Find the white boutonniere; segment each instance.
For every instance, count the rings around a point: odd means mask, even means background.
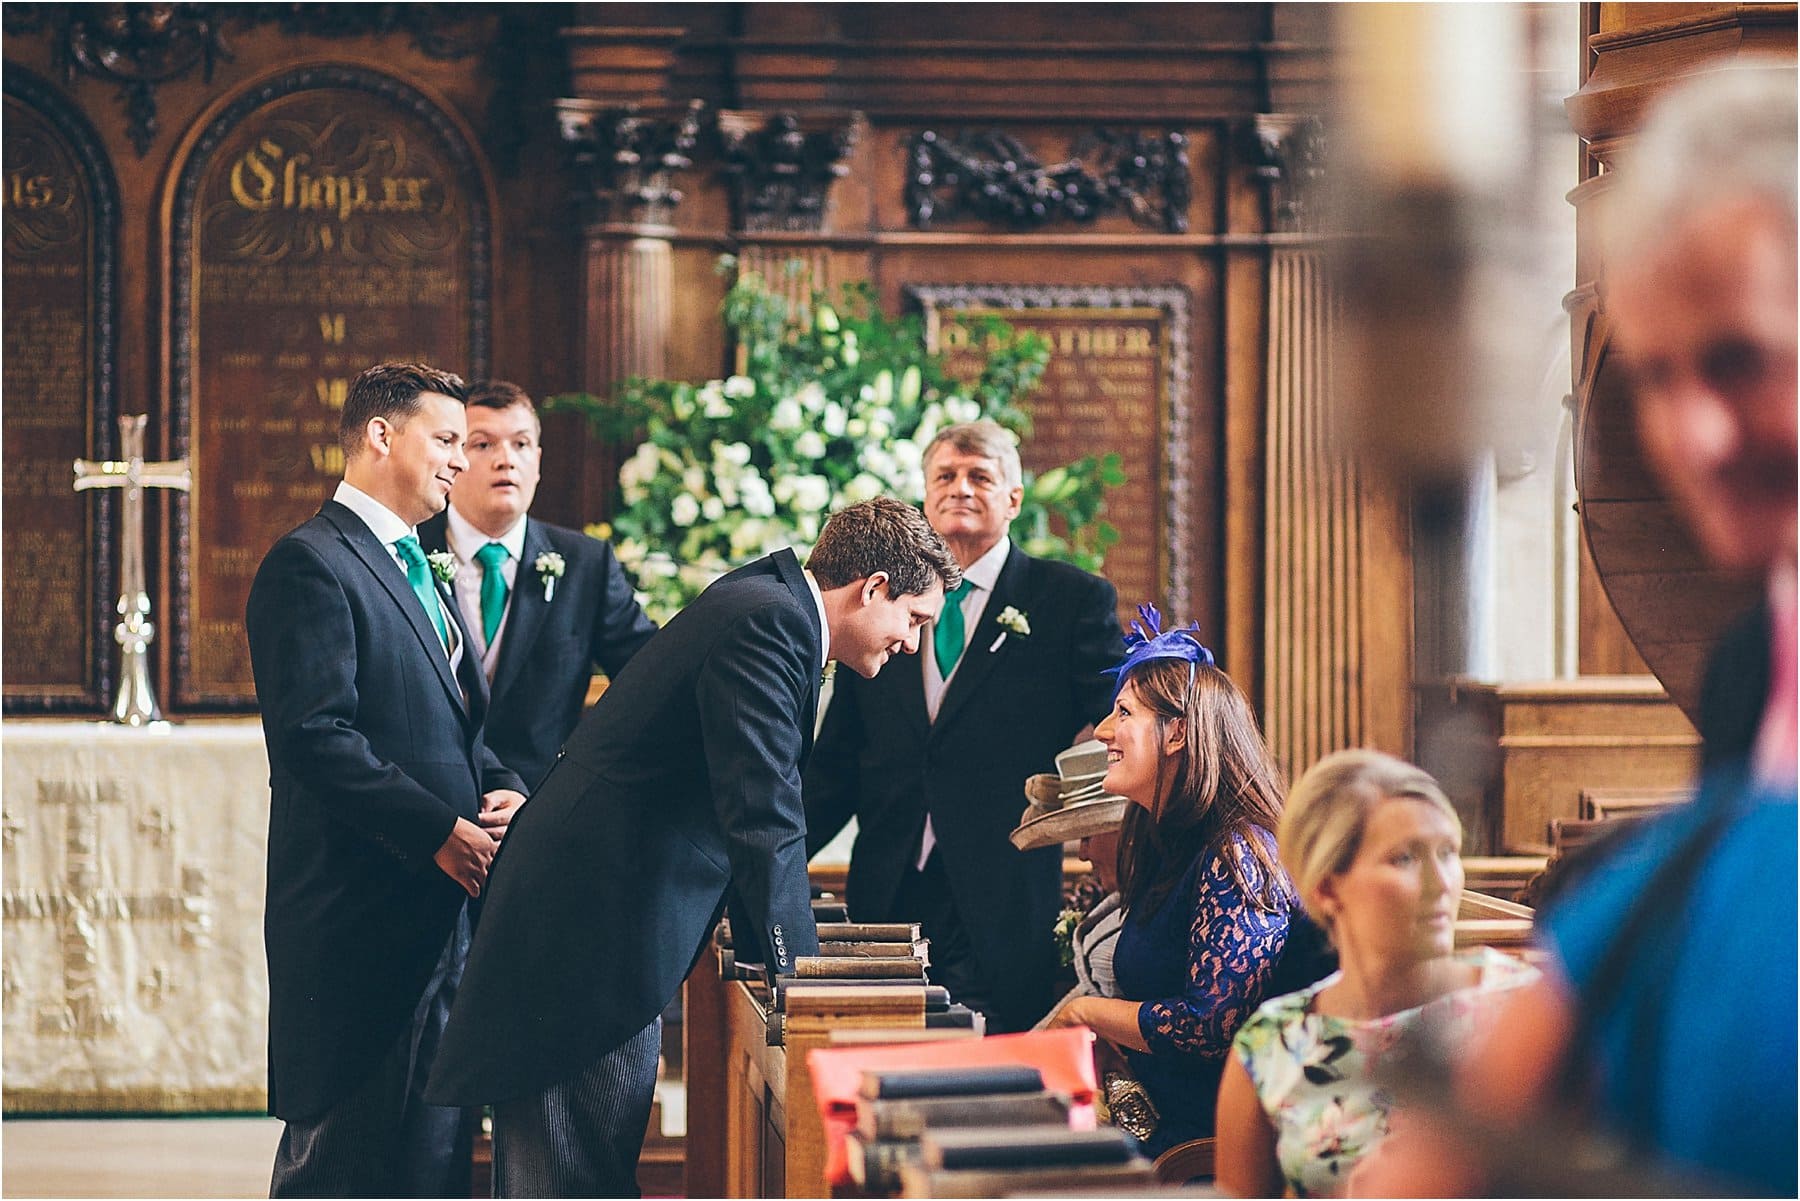
[[[452,584],[460,565],[454,554],[447,551],[430,552],[426,557],[431,570],[438,581],[446,585]]]
[[[820,678],[820,684],[821,688],[828,684],[833,680],[837,666],[837,660],[828,660],[822,668]]]
[[[1006,606],[996,618],[997,624],[1003,627],[1003,631],[989,647],[989,654],[997,651],[1011,633],[1023,638],[1030,637],[1031,630],[1027,615],[1013,606]]]
[[[552,600],[556,582],[564,573],[566,564],[562,556],[558,552],[551,551],[540,554],[534,561],[534,567],[544,587],[544,599],[547,604]]]

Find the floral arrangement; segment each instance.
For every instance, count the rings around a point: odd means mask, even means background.
[[[551,397],[546,409],[582,412],[599,436],[615,442],[639,440],[619,471],[619,502],[610,524],[589,527],[589,533],[612,540],[619,558],[638,583],[639,601],[661,623],[727,570],[779,547],[790,546],[804,559],[831,511],[884,493],[916,503],[924,498],[922,451],[942,426],[987,417],[1019,435],[1029,430],[1029,418],[1018,402],[1040,380],[1050,353],[1044,341],[992,319],[971,323],[971,333],[988,354],[979,377],[966,385],[945,376],[940,357],[927,351],[920,318],[883,315],[868,284],[846,286],[835,302],[818,292],[800,313],[754,274],[744,274],[728,292],[721,312],[739,353],[740,373],[700,383],[632,378],[610,400],[583,393]],[[1026,552],[1098,569],[1118,531],[1099,519],[1104,488],[1124,481],[1117,455],[1089,457],[1026,479],[1024,504],[1012,534]]]

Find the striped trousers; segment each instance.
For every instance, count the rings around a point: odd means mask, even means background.
[[[492,1104],[495,1197],[638,1197],[637,1165],[653,1104],[662,1026],[660,1015],[644,1029],[570,1079],[533,1095]]]
[[[469,1190],[472,1133],[461,1108],[427,1105],[422,1094],[459,984],[470,943],[467,909],[461,914],[409,1026],[360,1086],[316,1119],[286,1122],[277,1150],[272,1176],[270,1197],[467,1197]]]

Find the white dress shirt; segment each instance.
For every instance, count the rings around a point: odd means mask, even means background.
[[[457,558],[460,567],[452,584],[456,598],[470,632],[470,639],[480,655],[485,677],[492,683],[499,648],[506,631],[512,607],[513,588],[518,577],[524,548],[527,518],[523,516],[499,538],[492,538],[471,523],[452,505],[447,512],[446,540],[450,550]],[[508,590],[501,620],[491,644],[486,641],[480,603],[483,568],[474,556],[489,542],[499,542],[508,553],[500,569]]]
[[[808,570],[803,569],[803,574],[808,584],[815,606],[821,632],[821,654],[820,669],[822,674],[830,659],[830,633],[821,588],[813,574]],[[824,711],[821,705],[821,718]]]
[[[395,548],[397,541],[409,535],[416,537],[416,530],[383,504],[346,481],[340,481],[332,497],[360,518],[384,547],[405,579],[406,569]],[[458,626],[451,615],[443,610],[441,592],[433,588],[439,598],[440,612],[451,643],[449,657],[453,677],[459,665],[463,649]]]
[[[935,721],[948,685],[970,653],[970,644],[984,614],[1011,549],[1010,538],[1003,535],[1000,540],[965,570],[962,577],[972,585],[959,601],[964,620],[964,648],[947,679],[941,675],[935,651],[935,624],[920,654],[924,676],[924,697],[929,721]],[[935,835],[927,814],[915,867],[922,871],[935,843]]]

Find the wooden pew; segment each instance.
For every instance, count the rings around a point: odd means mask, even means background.
[[[923,995],[919,990],[895,983],[848,987],[791,985],[785,995],[785,1013],[776,1015],[781,1043],[769,1045],[774,1000],[766,984],[723,976],[724,953],[714,946],[687,980],[688,1149],[686,1195],[696,1197],[828,1197],[825,1179],[826,1144],[806,1060],[807,1051],[847,1040],[899,1041],[940,1035],[926,1029]]]
[[[1667,789],[1585,789],[1581,791],[1579,801],[1579,817],[1588,820],[1599,821],[1652,816],[1672,806],[1682,804],[1692,799],[1694,790],[1687,788]]]
[[[1534,911],[1527,906],[1508,900],[1465,889],[1454,926],[1454,945],[1458,950],[1478,946],[1491,946],[1534,963],[1540,956],[1535,944],[1533,925]]]
[[[1544,870],[1547,864],[1547,855],[1509,855],[1505,856],[1466,856],[1462,858],[1466,889],[1493,897],[1516,901],[1532,879]]]

